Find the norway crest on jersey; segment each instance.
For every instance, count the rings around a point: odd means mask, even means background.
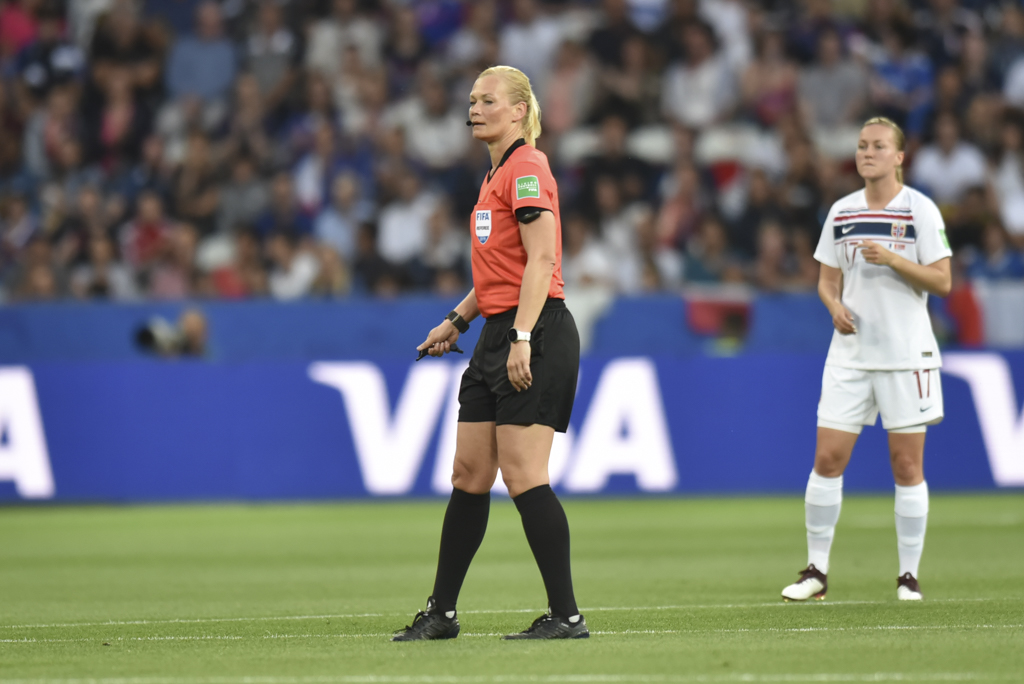
[[[492,228],[491,211],[479,209],[475,211],[475,234],[480,244],[485,244],[490,236]]]
[[[891,227],[891,234],[893,238],[898,239],[903,238],[906,234],[907,230],[907,226],[905,222],[894,222]]]

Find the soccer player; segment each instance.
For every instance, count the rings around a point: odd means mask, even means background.
[[[587,625],[576,604],[571,577],[569,524],[563,509],[549,483],[548,461],[554,433],[568,428],[577,382],[580,349],[577,328],[564,302],[561,272],[561,231],[557,188],[545,155],[533,147],[540,130],[540,108],[526,76],[517,69],[498,65],[482,72],[472,87],[469,114],[473,137],[487,144],[493,166],[483,182],[471,222],[473,290],[417,348],[436,357],[448,352],[473,319],[482,314],[486,321],[462,383],[452,493],[444,519],[433,594],[408,627],[395,633],[394,641],[451,639],[460,632],[455,605],[468,568],[486,532],[491,490],[499,468],[518,511],[547,592],[549,610],[524,631],[504,639],[556,639],[589,637]]]
[[[835,329],[825,366],[818,412],[816,458],[806,489],[805,508],[809,564],[797,581],[782,590],[784,600],[824,599],[826,593],[829,553],[841,507],[843,474],[863,425],[874,425],[879,412],[888,435],[891,464],[895,481],[895,512],[899,565],[896,594],[900,600],[920,600],[923,596],[917,579],[929,508],[928,490],[922,469],[926,427],[941,421],[944,415],[940,374],[941,359],[927,310],[928,292],[945,297],[951,289],[950,250],[939,209],[929,198],[902,183],[904,134],[891,120],[879,117],[868,120],[861,129],[856,156],[856,168],[866,187],[835,202],[826,219],[814,257],[821,263],[818,294],[832,316]]]

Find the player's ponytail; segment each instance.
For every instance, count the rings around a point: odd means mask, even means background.
[[[864,122],[861,128],[871,125],[883,125],[889,127],[893,132],[896,149],[901,152],[905,151],[905,136],[900,126],[890,119],[886,117],[873,117]],[[903,182],[903,170],[902,165],[898,165],[895,170],[897,180],[901,185]]]
[[[530,146],[536,146],[536,139],[541,135],[541,108],[532,90],[529,78],[521,70],[508,66],[493,66],[483,71],[479,76],[498,75],[506,85],[510,103],[514,105],[521,103],[527,103],[527,114],[520,122],[523,137]]]

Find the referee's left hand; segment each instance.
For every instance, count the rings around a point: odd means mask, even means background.
[[[530,369],[531,349],[529,341],[512,342],[507,365],[508,376],[511,383],[517,392],[529,389],[532,384],[532,374]]]
[[[431,330],[424,342],[417,346],[417,351],[427,350],[427,353],[431,356],[439,357],[451,351],[451,345],[455,343],[459,337],[459,332],[449,320],[445,319],[443,322]]]

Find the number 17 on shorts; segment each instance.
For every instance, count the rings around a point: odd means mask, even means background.
[[[873,425],[880,413],[884,430],[892,430],[938,423],[942,420],[944,413],[940,373],[938,369],[901,370],[897,371],[871,371],[826,365],[823,376],[821,400],[818,409],[819,424],[842,426],[849,426],[854,432],[858,426]]]

